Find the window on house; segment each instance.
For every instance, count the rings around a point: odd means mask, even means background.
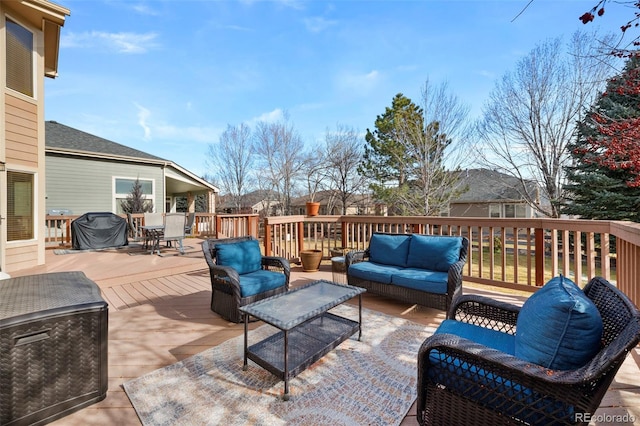
[[[500,218],[501,216],[501,205],[497,204],[490,204],[489,207],[489,216],[492,218]]]
[[[35,238],[34,231],[34,174],[15,172],[9,171],[7,174],[7,241],[29,240]]]
[[[116,214],[122,214],[125,212],[122,208],[122,202],[126,200],[131,193],[136,181],[134,178],[114,178],[115,207],[114,210]],[[152,205],[154,198],[154,184],[153,180],[149,180],[139,179],[142,194],[145,199],[145,203]]]
[[[505,204],[505,217],[514,218],[525,218],[526,216],[526,206],[522,204]]]
[[[33,34],[27,29],[8,18],[6,20],[6,83],[7,87],[30,97],[34,97],[34,84],[33,65],[34,61],[33,44]]]

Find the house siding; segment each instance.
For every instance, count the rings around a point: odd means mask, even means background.
[[[67,156],[48,154],[46,164],[47,185],[46,192],[46,209],[70,209],[74,215],[79,215],[89,212],[113,212],[113,177],[119,177],[149,179],[154,180],[154,205],[157,212],[163,212],[164,202],[164,180],[161,166],[147,166],[142,164],[126,163],[112,161],[85,159]]]
[[[39,104],[34,100],[26,100],[13,95],[9,90],[5,89],[4,119],[5,129],[4,135],[5,143],[5,160],[7,170],[13,170],[33,172],[40,172],[40,157],[41,153],[39,148],[38,119]],[[36,229],[36,239],[27,241],[12,242],[5,244],[4,257],[4,270],[9,272],[38,265],[44,262],[44,243],[40,239],[38,231]],[[37,191],[38,179],[36,182],[35,216],[37,221],[40,212],[39,205],[40,198]],[[6,197],[6,180],[2,180],[3,192]]]

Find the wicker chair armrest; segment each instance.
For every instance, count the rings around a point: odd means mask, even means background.
[[[584,367],[576,370],[552,370],[452,334],[437,334],[426,339],[421,346],[418,355],[418,409],[423,408],[426,383],[434,380],[429,377],[429,368],[435,367],[434,362],[430,357],[430,353],[433,349],[446,356],[444,362],[446,372],[438,376],[445,381],[449,379],[467,381],[470,386],[476,375],[470,374],[463,378],[451,372],[459,370],[461,366],[470,366],[482,372],[484,378],[501,378],[505,380],[502,388],[493,390],[485,386],[486,393],[493,392],[506,399],[512,399],[513,404],[519,404],[524,408],[530,404],[535,404],[530,400],[525,402],[518,395],[522,388],[530,389],[532,395],[554,399],[578,407],[583,406],[585,388],[591,388],[598,378],[587,374]],[[451,383],[438,383],[453,390]],[[482,386],[483,382],[474,384]]]
[[[231,291],[239,301],[241,297],[240,281],[240,277],[237,271],[233,268],[228,266],[216,265],[211,265],[210,270],[212,284],[222,286],[226,286],[230,287]]]
[[[467,294],[455,298],[448,313],[447,318],[480,326],[511,334],[515,334],[517,320],[521,307],[519,306],[500,301],[483,296]]]
[[[345,257],[345,264],[348,269],[349,264],[350,265],[356,263],[361,262],[367,259],[368,257],[368,251],[360,250],[352,250],[347,253]]]

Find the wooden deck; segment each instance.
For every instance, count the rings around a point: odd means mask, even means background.
[[[242,334],[243,325],[226,322],[210,310],[210,280],[198,239],[187,239],[185,256],[178,255],[176,249],[166,249],[163,256],[150,255],[135,245],[127,249],[60,255],[49,249],[46,255],[46,265],[12,274],[14,276],[48,272],[80,270],[97,283],[109,305],[109,341],[108,346],[109,390],[105,400],[56,421],[54,425],[140,425],[138,418],[121,386],[123,382],[171,364]],[[640,351],[637,347],[628,357],[596,414],[612,415],[629,413],[640,421]],[[367,308],[402,317],[424,324],[437,325],[444,319],[444,313],[436,310],[416,307],[366,293],[363,298],[363,305]],[[293,266],[291,280],[293,287],[321,278],[331,279],[330,265],[327,261],[317,273],[304,273],[299,266]],[[521,297],[470,288],[464,288],[469,292],[483,292],[508,301],[523,302]],[[402,425],[417,425],[414,405],[404,420]]]

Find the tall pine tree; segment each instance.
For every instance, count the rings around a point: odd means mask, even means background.
[[[568,145],[573,162],[571,166],[566,167],[568,198],[561,209],[564,214],[575,215],[588,219],[631,220],[640,223],[640,58],[635,55],[628,59],[622,74],[609,80],[605,93],[600,95],[583,121],[578,124],[578,136],[575,142]]]

